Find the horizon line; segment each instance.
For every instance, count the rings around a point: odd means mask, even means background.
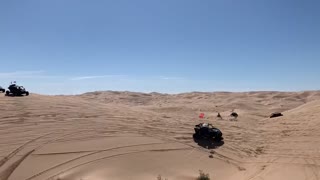
[[[242,91],[190,91],[173,93],[165,92],[150,91],[150,92],[133,91],[127,90],[103,90],[91,91],[80,93],[60,94],[52,94],[34,93],[30,93],[33,94],[47,96],[75,96],[87,94],[92,93],[96,93],[111,92],[128,93],[132,93],[149,94],[153,94],[172,95],[188,94],[195,93],[207,93],[211,94],[218,93],[295,93],[314,92],[320,92],[320,89],[316,89],[318,90],[299,90],[295,91],[277,90],[262,90]]]

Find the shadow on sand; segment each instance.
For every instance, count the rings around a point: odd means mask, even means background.
[[[224,141],[223,140],[219,141],[217,141],[213,139],[203,139],[193,138],[195,143],[196,143],[200,146],[206,149],[217,149],[217,148],[222,146],[224,145]]]
[[[3,95],[6,97],[24,97],[26,95],[18,95],[8,94]]]

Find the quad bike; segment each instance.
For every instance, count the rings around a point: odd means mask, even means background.
[[[5,89],[0,86],[0,92],[4,93],[5,91]]]
[[[9,86],[8,89],[10,89],[6,91],[6,96],[21,96],[23,95],[28,96],[29,94],[29,92],[25,90],[26,89],[22,86],[19,86],[15,84],[13,84]]]
[[[211,125],[213,124],[201,123],[197,125],[195,125],[194,130],[195,130],[195,134],[192,136],[196,139],[213,139],[217,141],[219,141],[223,140],[222,133],[219,129],[213,126]]]

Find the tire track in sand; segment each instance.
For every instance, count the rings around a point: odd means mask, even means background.
[[[38,149],[42,148],[45,145],[51,142],[53,142],[66,136],[72,134],[76,133],[78,132],[74,132],[72,133],[66,134],[55,139],[51,140],[48,141],[33,149],[27,153],[23,155],[15,162],[2,171],[0,173],[0,179],[3,180],[7,180],[19,165],[29,156]],[[14,157],[20,152],[27,146],[32,143],[47,136],[51,135],[54,133],[50,133],[46,134],[31,140],[25,143],[19,147],[3,158],[0,162],[0,167],[1,167]]]
[[[34,152],[34,150],[32,150],[30,151],[23,156],[18,160],[11,165],[3,171],[0,174],[0,176],[1,180],[8,180],[11,175],[15,170],[28,156]]]
[[[47,178],[46,180],[49,180],[53,178],[71,170],[79,167],[82,166],[98,161],[115,157],[123,156],[128,155],[141,153],[148,152],[152,152],[167,151],[165,152],[171,151],[188,150],[192,149],[190,148],[174,148],[176,149],[171,149],[155,150],[149,150],[137,151],[125,153],[118,154],[104,157],[96,159],[80,164],[77,165],[72,167],[59,172],[54,175]]]
[[[179,143],[177,144],[182,144],[186,146],[190,147],[200,152],[206,153],[210,153],[211,152],[207,149],[194,145],[192,145],[187,143],[181,142],[175,139],[166,138],[161,136],[156,136],[148,133],[144,133],[147,135],[151,137],[157,138],[161,140],[172,142]],[[240,164],[244,163],[240,161],[223,155],[221,153],[217,153],[215,150],[215,154],[219,156],[215,158],[225,162],[232,165],[236,167],[240,170],[245,170],[245,168],[238,164]]]
[[[8,161],[18,153],[22,150],[28,145],[42,138],[52,134],[53,133],[49,133],[47,134],[46,134],[31,140],[25,143],[19,147],[17,148],[9,154],[6,156],[1,160],[0,161],[0,167],[1,167]]]
[[[144,144],[141,144],[125,146],[118,147],[101,150],[95,151],[89,151],[92,153],[86,154],[81,156],[67,161],[54,166],[36,174],[24,180],[29,180],[33,179],[50,171],[59,167],[75,161],[83,158],[87,157],[103,152],[105,152],[118,149],[133,147],[144,146],[151,145],[164,144],[168,144],[166,143],[148,143]],[[59,154],[64,154],[62,153],[61,153]],[[80,151],[79,153],[81,153]],[[44,153],[43,155],[45,155]],[[68,155],[68,152],[67,153]]]

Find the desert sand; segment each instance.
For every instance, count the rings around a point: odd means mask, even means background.
[[[205,93],[196,92],[173,95],[154,93],[108,92],[96,92],[73,96],[48,96],[33,94],[27,97],[6,97],[0,94],[0,180],[131,180],[156,180],[158,175],[169,180],[195,180],[201,170],[209,174],[212,180],[320,180],[320,91],[298,92],[259,92],[231,93],[227,92]],[[203,121],[211,123],[223,132],[224,142],[210,144],[205,141],[192,139],[194,125]],[[229,115],[233,109],[240,115],[237,120],[231,121]],[[283,112],[284,116],[270,119],[269,115],[273,112]],[[199,112],[205,113],[205,119],[198,119]],[[223,116],[222,120],[216,117],[218,112]]]

